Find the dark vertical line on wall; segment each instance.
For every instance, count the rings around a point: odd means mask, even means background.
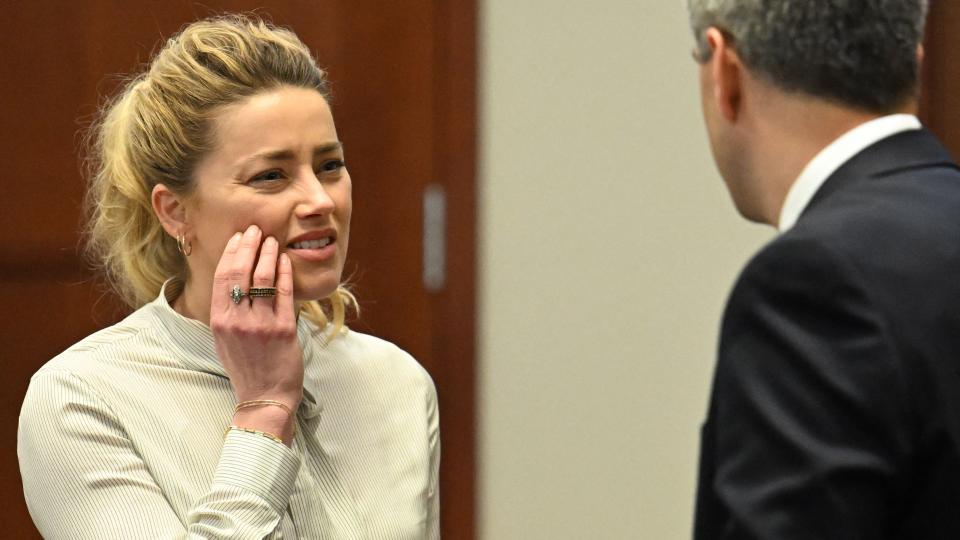
[[[433,297],[434,346],[441,380],[438,381],[444,461],[456,456],[441,478],[442,507],[441,514],[443,538],[471,540],[476,536],[476,452],[475,356],[476,346],[476,206],[477,198],[476,159],[477,63],[476,0],[435,0],[437,32],[435,86],[435,180],[444,187],[447,197],[447,279],[445,289]],[[443,419],[473,419],[468,424]]]

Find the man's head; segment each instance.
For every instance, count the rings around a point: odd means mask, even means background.
[[[742,61],[755,74],[788,92],[799,92],[869,112],[883,114],[899,108],[916,94],[919,67],[917,48],[921,44],[928,0],[688,0],[691,26],[697,41],[696,53],[701,61],[708,59],[713,52],[706,38],[706,30],[713,26],[728,36]]]
[[[687,0],[696,45],[694,56],[700,65],[700,82],[705,121],[714,158],[739,211],[748,219],[775,224],[786,192],[807,162],[822,148],[848,130],[869,119],[891,113],[911,111],[916,103],[921,44],[928,0]]]

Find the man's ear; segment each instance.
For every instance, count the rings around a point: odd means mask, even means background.
[[[158,184],[152,189],[151,202],[154,210],[163,228],[171,237],[176,238],[181,234],[187,237],[189,226],[186,217],[186,209],[184,203],[183,198],[177,195],[163,184]]]
[[[733,48],[730,38],[718,29],[713,27],[706,29],[705,37],[713,53],[708,62],[713,84],[713,96],[717,109],[728,122],[734,122],[738,118],[740,110],[743,84],[744,67],[739,57]]]

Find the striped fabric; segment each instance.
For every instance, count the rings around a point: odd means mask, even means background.
[[[88,337],[47,363],[33,376],[19,419],[18,453],[27,504],[36,525],[45,538],[98,539],[191,538],[438,539],[438,485],[439,441],[436,396],[431,378],[413,358],[390,343],[352,331],[327,343],[318,328],[301,318],[298,330],[305,361],[304,399],[297,412],[298,430],[292,449],[255,433],[224,431],[231,421],[234,396],[225,372],[217,360],[209,327],[173,312],[164,294],[116,325]]]

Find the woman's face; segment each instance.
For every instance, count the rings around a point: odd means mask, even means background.
[[[194,250],[188,260],[192,279],[211,287],[213,275],[224,248],[231,236],[253,224],[262,230],[264,239],[273,236],[292,261],[295,301],[322,299],[334,292],[339,284],[347,251],[352,207],[350,179],[330,109],[324,97],[312,89],[282,87],[252,97],[223,109],[213,121],[215,148],[199,162],[195,170],[196,190],[185,202],[185,216]]]

